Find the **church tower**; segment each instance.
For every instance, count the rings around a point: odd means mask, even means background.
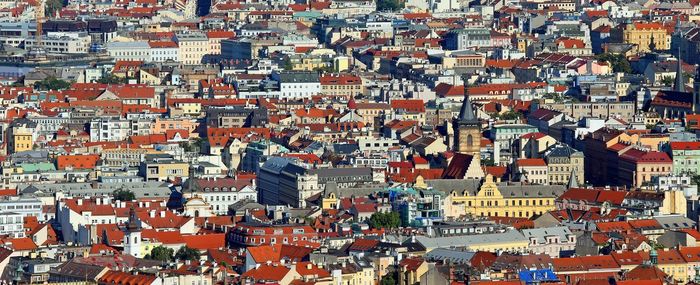
[[[480,156],[480,150],[481,134],[480,123],[476,116],[471,103],[469,100],[467,95],[465,95],[459,115],[459,116],[453,119],[454,141],[453,150],[459,153],[468,154],[478,157]]]
[[[132,207],[129,213],[129,217],[125,232],[124,239],[124,254],[128,254],[138,258],[142,258],[141,253],[141,228],[140,221],[136,215],[134,208]]]

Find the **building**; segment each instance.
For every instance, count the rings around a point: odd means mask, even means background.
[[[280,157],[271,157],[261,165],[257,178],[258,192],[258,201],[263,204],[276,205],[291,205],[295,207],[299,207],[304,203],[302,197],[305,196],[311,197],[310,192],[318,193],[317,189],[305,189],[299,185],[299,181],[298,177],[305,176],[307,170],[295,164],[291,160]],[[312,179],[312,177],[307,178]]]
[[[149,61],[152,62],[166,62],[171,61],[176,62],[180,61],[179,48],[176,42],[170,41],[149,41],[148,43],[150,56]]]
[[[555,199],[561,195],[567,189],[561,185],[529,185],[517,183],[496,183],[494,177],[488,174],[482,184],[476,179],[463,179],[453,180],[449,179],[425,180],[426,184],[434,190],[445,192],[444,201],[445,217],[457,217],[465,215],[470,215],[476,217],[490,216],[524,218],[528,218],[555,209]]]
[[[638,52],[649,52],[653,48],[656,50],[669,50],[671,46],[671,36],[666,28],[661,22],[636,22],[632,23],[624,24],[624,29],[622,32],[622,38],[624,43],[636,45]]]
[[[450,50],[477,49],[481,47],[489,47],[491,44],[491,30],[484,28],[467,28],[451,31],[445,36],[445,49]]]
[[[653,151],[645,151],[633,148],[626,151],[619,156],[618,173],[618,185],[626,185],[634,187],[639,187],[652,181],[653,177],[670,175],[673,170],[673,161],[665,152]]]
[[[37,123],[25,118],[15,120],[11,122],[7,131],[8,153],[15,153],[29,150],[33,149],[37,134]]]
[[[548,167],[544,159],[538,158],[521,158],[516,161],[517,169],[517,173],[519,176],[519,181],[521,181],[536,184],[540,184],[544,185],[549,184]]]
[[[321,93],[321,85],[318,74],[317,72],[308,72],[304,71],[298,72],[293,72],[283,71],[281,72],[276,72],[272,74],[272,78],[278,82],[280,93],[280,99],[306,99],[310,98]]]
[[[189,179],[184,194],[185,198],[198,197],[211,206],[212,213],[216,215],[227,215],[230,205],[243,200],[248,200],[255,201],[257,198],[257,192],[255,183],[253,181],[234,178],[211,178],[203,179]]]
[[[465,97],[458,117],[454,118],[453,117],[452,126],[454,133],[454,138],[453,149],[459,153],[468,154],[478,158],[481,156],[481,137],[480,122],[476,116],[471,103],[466,95]]]
[[[537,132],[537,128],[533,126],[525,124],[501,124],[493,126],[490,132],[491,139],[494,143],[494,153],[493,157],[496,164],[499,164],[502,160],[507,162],[518,156],[516,142],[520,140],[520,137],[526,134]]]
[[[190,166],[188,162],[174,159],[172,156],[166,155],[158,155],[154,154],[152,155],[146,155],[144,159],[140,164],[139,172],[141,176],[145,178],[146,181],[174,181],[176,178],[189,177]]]
[[[418,236],[415,238],[417,243],[421,244],[426,249],[426,253],[438,248],[464,248],[471,251],[504,252],[503,251],[524,253],[528,251],[529,240],[516,230],[510,230],[505,232],[474,235],[438,237]]]
[[[561,257],[561,252],[573,252],[576,246],[576,235],[572,233],[568,227],[564,226],[559,226],[557,227],[552,227],[529,229],[522,230],[522,234],[529,240],[529,249],[531,253],[538,254],[546,254],[554,258]]]
[[[243,106],[228,106],[224,107],[213,107],[207,108],[206,115],[206,127],[225,128],[245,127],[264,126],[268,124],[268,112],[266,108],[247,108]]]
[[[103,117],[95,118],[90,121],[90,142],[107,141],[125,141],[129,135],[131,135],[131,120]]]
[[[91,42],[91,38],[87,33],[81,32],[75,33],[65,32],[48,32],[47,35],[43,36],[41,40],[41,45],[47,53],[60,54],[87,54],[89,50]],[[29,50],[36,45],[36,38],[30,37],[24,41],[26,51]]]
[[[700,142],[670,142],[670,148],[671,158],[673,162],[673,174],[684,174],[695,175],[700,174]]]
[[[209,47],[209,40],[205,34],[201,32],[194,32],[191,31],[187,32],[181,32],[177,33],[174,39],[178,46],[179,50],[179,60],[182,64],[189,65],[197,65],[202,63],[204,56],[210,53]]]
[[[312,227],[305,225],[264,225],[241,223],[231,229],[228,236],[230,243],[249,247],[252,246],[280,244],[292,244],[308,242],[314,242],[318,241],[319,236]]]
[[[142,41],[135,41],[131,42],[109,42],[104,46],[108,54],[117,61],[147,61],[152,59],[151,47],[148,42]]]
[[[328,74],[320,77],[321,93],[325,95],[335,95],[344,96],[349,98],[353,98],[359,94],[364,94],[364,88],[362,79],[358,76],[347,74]]]
[[[583,185],[585,181],[585,158],[584,153],[576,150],[565,144],[556,144],[545,152],[544,156],[547,164],[548,180],[550,184],[564,184],[569,183],[572,173],[574,173],[576,181],[579,185]]]

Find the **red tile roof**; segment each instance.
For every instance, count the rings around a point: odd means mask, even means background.
[[[95,154],[88,154],[86,155],[61,155],[57,157],[56,162],[58,169],[65,169],[69,167],[76,169],[94,169],[98,160],[100,160],[100,156]]]

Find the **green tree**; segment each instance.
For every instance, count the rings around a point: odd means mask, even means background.
[[[521,113],[520,113],[516,111],[509,111],[498,115],[499,118],[503,120],[514,120],[519,119],[522,117]]]
[[[397,272],[395,270],[391,270],[393,271],[387,273],[386,275],[381,278],[380,285],[393,285],[398,284],[398,275],[395,279],[395,275],[397,275]]]
[[[401,221],[400,216],[398,212],[390,212],[386,213],[378,212],[371,215],[369,221],[369,225],[373,228],[379,229],[380,228],[386,228],[390,229],[399,227],[401,225]]]
[[[61,90],[70,87],[71,83],[67,81],[51,76],[35,83],[34,85],[35,89],[48,90]]]
[[[112,192],[113,195],[116,200],[125,201],[131,201],[135,200],[135,196],[133,192],[129,190],[125,189],[118,189]]]
[[[395,11],[400,9],[402,5],[400,1],[396,0],[378,0],[377,3],[377,10],[380,11]]]
[[[620,54],[606,53],[596,55],[596,59],[608,62],[610,63],[614,72],[618,72],[631,73],[632,71],[631,65],[627,58],[624,55]]]
[[[287,71],[293,70],[293,65],[290,59],[289,58],[285,58],[283,66],[283,69]]]
[[[661,83],[666,86],[669,86],[673,84],[675,78],[667,76],[661,79]]]
[[[45,5],[45,16],[50,17],[54,16],[56,11],[58,11],[62,9],[65,3],[61,0],[46,0]]]
[[[98,83],[107,84],[122,84],[127,83],[128,78],[122,78],[110,73],[103,76],[97,81]]]
[[[157,246],[151,250],[151,253],[146,257],[149,259],[156,260],[164,262],[168,262],[173,260],[174,256],[174,250],[170,248],[167,248],[163,246]]]
[[[176,253],[174,257],[180,260],[196,260],[200,258],[200,254],[198,250],[190,248],[186,246],[182,246]]]

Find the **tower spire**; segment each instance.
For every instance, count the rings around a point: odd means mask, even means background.
[[[568,189],[577,188],[579,188],[578,184],[577,177],[575,169],[572,169],[569,180],[567,186]]]
[[[676,74],[674,86],[673,90],[679,92],[685,92],[686,90],[683,75],[682,63],[681,58],[681,45],[679,44],[677,48],[677,59]],[[682,32],[680,33],[681,37],[682,37]]]

